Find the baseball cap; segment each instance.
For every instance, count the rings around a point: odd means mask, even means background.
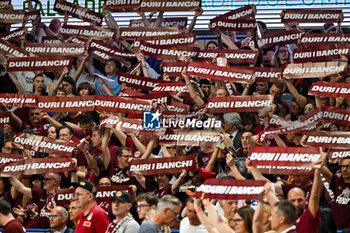
[[[127,191],[123,190],[121,191],[117,191],[111,199],[111,201],[118,200],[121,202],[126,202],[131,203],[131,199],[130,195]]]
[[[80,187],[87,190],[95,195],[96,195],[97,191],[97,189],[95,185],[91,182],[85,179],[82,180],[77,183],[72,183],[73,187],[78,188],[76,187]]]

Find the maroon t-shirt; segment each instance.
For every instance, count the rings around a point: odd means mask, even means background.
[[[319,229],[320,221],[320,209],[317,211],[315,219],[312,215],[309,209],[310,208],[306,208],[299,218],[295,221],[296,229],[298,233],[318,233]]]
[[[172,194],[171,189],[171,184],[166,185],[164,188],[160,189],[158,183],[154,180],[148,183],[146,178],[146,191],[149,192],[154,192],[156,194],[159,199],[165,195],[170,194]]]
[[[22,122],[22,130],[27,129],[31,129],[35,132],[34,133],[40,136],[45,136],[45,137],[47,136],[46,131],[48,128],[50,124],[48,123],[43,123],[37,126],[32,126],[23,121]]]
[[[47,191],[42,189],[31,189],[32,195],[32,201],[38,205],[39,213],[39,222],[42,228],[47,228],[50,226],[48,217],[51,212],[52,208],[54,208],[56,205],[55,200],[47,195]]]
[[[2,233],[25,233],[25,231],[22,225],[17,219],[13,219],[4,226]]]
[[[350,228],[350,183],[345,183],[343,178],[342,178],[340,173],[333,175],[331,183],[330,188],[334,193],[334,200],[331,205],[331,206],[334,216],[336,223],[337,229],[345,229]]]

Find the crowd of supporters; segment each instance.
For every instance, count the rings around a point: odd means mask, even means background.
[[[231,92],[219,81],[189,76],[184,69],[181,76],[171,77],[163,71],[163,60],[147,56],[132,46],[133,41],[111,38],[103,43],[121,50],[136,53],[136,59],[109,58],[105,63],[95,60],[88,50],[82,55],[76,58],[72,69],[65,68],[59,71],[25,71],[7,72],[5,68],[7,57],[0,53],[3,68],[0,83],[2,92],[46,96],[69,97],[95,95],[121,96],[126,89],[148,95],[148,90],[136,89],[118,83],[118,71],[129,72],[134,65],[140,62],[136,75],[161,80],[185,83],[190,95],[185,96],[180,93],[169,97],[174,101],[193,108],[203,106],[213,97],[272,95],[274,100],[271,107],[259,112],[231,112],[216,114],[203,113],[202,120],[215,119],[222,122],[222,127],[214,130],[220,131],[223,142],[213,146],[200,146],[160,145],[156,135],[125,133],[120,126],[113,129],[100,127],[101,118],[111,115],[126,117],[134,113],[82,112],[46,112],[37,107],[25,108],[1,106],[1,112],[11,112],[12,123],[4,125],[0,132],[1,153],[22,154],[25,159],[38,158],[61,158],[57,154],[36,152],[23,149],[13,141],[18,133],[32,134],[81,144],[71,155],[74,162],[73,169],[65,172],[15,176],[2,175],[0,179],[0,226],[5,227],[3,232],[23,232],[22,224],[25,228],[50,228],[54,232],[142,232],[169,232],[173,229],[179,229],[180,233],[195,232],[232,232],[241,233],[264,232],[323,232],[350,231],[350,157],[346,157],[337,164],[328,162],[326,147],[321,154],[322,165],[313,170],[313,175],[263,175],[258,168],[250,165],[249,146],[303,147],[305,140],[303,133],[291,131],[285,134],[269,136],[261,143],[257,135],[270,127],[266,122],[269,116],[275,115],[290,121],[297,121],[315,109],[325,106],[338,108],[349,109],[350,99],[336,96],[332,97],[311,96],[308,92],[313,83],[320,81],[350,84],[350,75],[335,75],[328,77],[285,80],[270,83],[256,81],[250,84],[228,82]],[[256,64],[239,64],[227,62],[226,66],[271,67],[280,68],[293,62],[293,49],[299,48],[297,44],[286,44],[267,49],[259,49],[253,41],[260,41],[257,32],[247,33],[241,41],[234,31],[223,32],[217,31],[218,39],[208,42],[202,49],[252,49],[260,52]],[[265,180],[264,197],[260,200],[217,200],[193,196],[197,188],[209,178],[235,180]],[[144,175],[139,172],[131,177],[129,167],[131,160],[172,157],[195,154],[195,169],[173,174]],[[44,36],[56,37],[66,43],[60,33],[62,22],[57,18],[53,18],[49,25],[39,22],[34,23],[31,31],[22,38],[10,42],[17,46],[24,47],[26,42],[41,43]],[[100,187],[126,185],[127,189],[114,192],[111,200],[100,202],[95,196]],[[63,206],[57,205],[57,190],[76,188],[69,205]],[[349,131],[349,124],[331,124],[324,128],[324,121],[317,125],[317,130],[330,131]],[[108,9],[104,7],[103,12],[108,27],[113,27],[118,30],[118,18],[113,18]],[[326,23],[323,28],[313,29],[311,33],[332,33],[338,29],[333,23]],[[197,19],[203,12],[199,8],[187,29],[182,33],[191,33]],[[258,20],[259,34],[264,35],[268,31],[265,23]],[[285,30],[304,30],[296,23],[285,24]],[[139,12],[146,28],[150,26],[150,18]],[[12,27],[8,24],[0,27],[1,33],[8,33]],[[162,21],[164,12],[158,12],[157,27]],[[179,57],[176,61],[191,61],[191,57]],[[215,59],[207,64],[217,64]],[[102,74],[106,79],[93,74]],[[197,130],[209,131],[202,128]]]

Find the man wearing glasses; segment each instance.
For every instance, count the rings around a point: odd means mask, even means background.
[[[55,232],[66,233],[71,233],[71,232],[67,226],[68,216],[68,212],[64,207],[60,206],[56,206],[56,207],[52,209],[51,213],[49,216],[50,226]]]
[[[137,196],[135,200],[137,204],[136,206],[138,215],[138,218],[143,222],[145,222],[146,214],[147,211],[151,209],[156,209],[158,201],[159,201],[158,197],[153,193],[149,192],[151,193],[143,193]]]
[[[76,223],[75,233],[104,233],[106,230],[110,222],[106,212],[102,208],[97,205],[96,200],[97,187],[94,184],[87,180],[82,180],[78,183],[73,184],[76,188],[73,199],[77,201],[77,207],[81,208],[82,212],[77,216]]]
[[[331,207],[333,211],[334,217],[336,222],[337,230],[343,229],[345,233],[346,232],[350,232],[350,210],[349,212],[350,206],[350,157],[348,156],[342,159],[340,163],[340,173],[335,174],[333,175],[331,171],[326,167],[326,156],[324,156],[321,171],[322,174],[330,185],[330,189],[334,192],[334,199]]]
[[[161,226],[165,225],[169,226],[173,226],[178,219],[179,221],[179,215],[180,217],[182,203],[179,199],[171,195],[164,195],[159,201],[157,205],[156,212],[152,217],[151,220],[149,220],[141,224],[140,228],[139,233],[162,233],[161,229]]]
[[[33,189],[27,187],[15,177],[10,177],[10,181],[13,187],[19,192],[31,199],[32,199],[32,202],[38,205],[40,216],[38,222],[40,225],[40,227],[47,228],[50,226],[48,217],[50,216],[52,210],[56,205],[55,196],[57,191],[59,187],[60,179],[60,175],[57,173],[46,173],[43,180],[43,189],[39,189],[31,188]]]

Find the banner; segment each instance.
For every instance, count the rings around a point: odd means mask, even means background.
[[[187,17],[178,17],[174,18],[163,18],[160,27],[177,27],[181,29],[183,29],[187,27]],[[145,27],[143,20],[130,20],[129,27]],[[151,27],[156,27],[156,19],[154,18],[150,19],[149,20]]]
[[[305,144],[306,146],[321,147],[329,148],[330,147],[337,147],[335,148],[342,147],[349,148],[350,146],[350,132],[322,131],[311,131],[306,133],[307,138]]]
[[[245,180],[209,179],[207,179],[196,191],[193,197],[200,198],[204,192],[204,198],[207,198],[221,200],[242,200],[240,199],[249,200],[256,200],[261,199],[264,195],[264,189],[265,181]]]
[[[82,26],[70,25],[64,24],[61,29],[61,34],[66,38],[68,38],[72,36],[79,37],[86,37],[90,39],[105,40],[107,40],[114,37],[116,32],[116,29],[97,27],[99,26]]]
[[[72,170],[73,162],[71,158],[35,158],[33,159],[28,159],[17,161],[13,161],[9,162],[2,166],[1,173],[13,176],[24,175],[40,174],[47,173],[58,173]]]
[[[96,200],[98,204],[102,202],[108,202],[114,197],[116,192],[123,190],[124,190],[128,191],[131,197],[132,202],[133,202],[134,196],[132,191],[128,185],[114,185],[112,186],[97,186]],[[60,206],[64,206],[69,205],[71,201],[74,197],[75,188],[67,188],[65,189],[58,189],[55,197],[56,203],[56,204]]]
[[[0,169],[7,163],[13,161],[20,161],[24,159],[22,154],[12,154],[4,153],[0,152]]]
[[[141,0],[105,0],[103,5],[107,7],[109,11],[114,12],[135,12],[140,6]]]
[[[27,12],[26,10],[25,15],[25,20],[26,22],[33,21],[33,23],[38,22],[40,21],[41,17],[40,11],[38,10],[34,10],[36,11],[31,11]]]
[[[29,57],[30,55],[28,52],[21,48],[5,40],[1,39],[0,40],[0,53],[4,55],[4,56],[11,57]]]
[[[56,37],[47,36],[43,36],[45,37],[42,37],[42,43],[55,44],[61,44],[62,42],[61,40]]]
[[[211,31],[215,31],[217,28],[223,31],[225,30],[230,31],[252,31],[256,30],[257,25],[255,19],[244,19],[232,20],[219,17],[221,18],[215,18],[211,20],[210,21],[209,28]]]
[[[38,97],[37,98],[37,105],[38,107],[46,112],[70,112],[89,111],[93,111],[94,109],[94,96],[80,96],[68,97],[46,96],[40,96]]]
[[[25,51],[33,53],[39,56],[71,56],[75,57],[83,55],[84,51],[85,51],[85,47],[83,44],[69,43],[52,44],[46,43],[25,43]]]
[[[51,153],[64,156],[71,156],[72,152],[76,148],[76,144],[72,142],[68,142],[61,140],[56,140],[41,136],[30,134],[23,133],[18,135],[14,138],[13,142],[21,146],[25,149],[32,150],[38,152],[47,153]]]
[[[5,8],[5,9],[10,7],[11,5],[11,0],[1,0],[0,3],[0,8]]]
[[[156,45],[178,46],[185,45],[191,45],[195,43],[196,41],[196,35],[191,33],[192,34],[178,34],[174,35],[158,36],[142,37],[138,37],[137,41],[133,42],[135,47],[139,47],[140,45],[140,41],[144,41],[151,44]]]
[[[271,127],[278,127],[287,126],[293,121],[289,120],[288,120],[284,118],[274,114],[270,116],[269,114],[268,119],[268,123],[270,126]]]
[[[89,47],[90,51],[100,50],[113,57],[133,58],[136,58],[136,56],[134,53],[122,51],[123,50],[119,50],[114,47],[107,45],[97,40],[92,40]]]
[[[21,10],[16,10],[0,9],[0,24],[12,24],[21,23],[24,21],[25,17],[25,12]]]
[[[340,163],[342,160],[343,159],[347,157],[350,157],[350,148],[344,149],[346,148],[329,148],[328,151],[328,162],[331,163]]]
[[[215,113],[238,112],[256,112],[262,109],[262,108],[270,106],[272,103],[272,95],[255,95],[253,96],[238,96],[218,97],[214,97],[210,98],[208,104],[207,102],[207,107],[208,113]]]
[[[211,61],[219,57],[225,57],[229,62],[240,63],[256,63],[257,60],[259,55],[259,51],[234,49],[209,49],[207,50],[200,50],[200,51],[197,58],[198,60]]]
[[[300,23],[309,22],[313,23],[318,22],[330,22],[332,23],[342,21],[343,17],[342,10],[322,10],[316,9],[318,10],[312,10],[288,9],[284,9],[281,13],[281,22],[283,23],[298,22]]]
[[[261,49],[272,48],[273,48],[279,45],[294,44],[298,43],[299,39],[303,36],[305,32],[296,29],[274,33],[264,34],[259,42],[258,40],[258,44]]]
[[[226,18],[231,20],[246,19],[250,19],[255,18],[256,10],[256,9],[255,5],[248,5],[228,12],[222,15],[216,16],[219,18]]]
[[[164,0],[142,0],[140,6],[140,11],[147,12],[151,12],[156,11],[154,12],[161,11],[193,11],[198,9],[201,8],[201,0],[170,0],[172,1]]]
[[[196,62],[190,62],[187,66],[186,73],[187,75],[216,80],[225,81],[229,81],[242,83],[246,83],[250,84],[254,82],[254,71],[248,68],[232,67],[221,67],[219,66]]]
[[[9,107],[36,107],[37,105],[35,96],[31,95],[17,94],[4,93],[0,93],[0,104]]]
[[[336,61],[332,62],[316,62],[312,63],[288,64],[284,70],[283,71],[283,78],[289,79],[310,78],[317,78],[326,77],[343,73],[347,71],[347,63],[345,62],[341,62]]]
[[[3,40],[8,41],[16,40],[23,36],[27,33],[27,29],[24,27],[22,27],[4,34],[0,34],[0,38]]]
[[[67,57],[62,56],[60,57],[52,57],[47,56],[43,57],[28,57],[14,58],[10,58],[6,61],[8,61],[7,68],[6,68],[8,72],[19,71],[42,71],[61,70],[65,67],[72,68],[72,58],[67,56]]]
[[[72,37],[71,41],[69,42],[72,43],[83,44],[87,44],[89,40],[90,39],[88,39],[81,37]]]
[[[82,7],[76,4],[73,4],[64,0],[56,0],[54,4],[54,10],[58,12],[65,13],[72,16],[76,18],[78,18],[86,22],[89,22],[95,25],[100,26],[102,25],[103,17],[103,15],[84,7]]]
[[[333,124],[341,125],[345,125],[350,126],[350,109],[338,108],[326,106],[322,106],[323,119],[324,117],[325,121],[328,121],[333,122]]]
[[[134,39],[139,37],[152,36],[158,36],[173,35],[180,34],[180,32],[178,28],[174,27],[170,27],[152,28],[147,28],[143,27],[139,28],[132,28],[126,27],[124,28],[120,28],[120,33],[119,37],[121,40],[125,40]]]
[[[222,140],[219,132],[212,131],[194,130],[174,130],[168,129],[165,134],[166,135],[160,136],[159,137],[159,144],[162,145],[166,145],[189,146],[214,146],[214,148],[217,144],[222,142]]]
[[[114,116],[108,116],[103,119],[100,123],[100,128],[104,128],[117,129],[120,127],[123,132],[129,133],[133,133],[137,135],[142,135],[140,134],[149,135],[164,135],[165,131],[165,129],[164,128],[156,129],[149,129],[145,130],[143,126],[143,122],[144,121],[127,118]]]
[[[159,59],[177,59],[182,56],[189,57],[196,57],[201,49],[198,47],[191,47],[183,45],[184,46],[176,46],[158,45],[154,45],[150,43],[144,42],[146,41],[141,41],[140,44],[140,51],[145,55],[155,57]]]
[[[173,174],[180,173],[184,170],[188,171],[192,171],[196,169],[195,155],[188,155],[186,156],[180,156],[165,158],[159,158],[141,159],[135,160],[135,159],[130,162],[129,169],[131,176],[137,175],[135,173],[140,173],[145,176],[151,175],[166,174]]]
[[[327,97],[339,97],[350,98],[350,84],[346,83],[326,82],[320,81],[316,81],[318,82],[313,83],[310,89],[308,94],[311,95]]]
[[[296,63],[311,62],[324,61],[336,59],[340,59],[342,55],[348,57],[349,57],[350,53],[350,45],[346,44],[332,44],[334,45],[329,45],[313,47],[309,48],[300,48],[294,49],[293,54],[293,62]]]
[[[5,124],[12,125],[12,116],[10,112],[1,112],[0,115],[0,128],[3,128]]]
[[[283,68],[262,67],[261,67],[253,67],[254,73],[254,74],[256,77],[256,82],[279,82],[282,77]]]
[[[305,46],[321,46],[329,44],[345,44],[350,42],[350,34],[336,33],[331,32],[333,33],[309,33],[303,34],[299,43],[300,45]]]
[[[299,174],[312,175],[314,167],[320,168],[321,163],[321,159],[320,148],[313,148],[291,147],[249,147],[250,161],[250,165],[255,167],[259,169],[263,174]]]
[[[148,90],[150,91],[160,83],[168,82],[166,81],[160,80],[146,77],[133,75],[122,72],[118,72],[118,83],[123,84],[124,84],[129,87],[132,87],[137,89]]]
[[[170,62],[166,61],[164,62],[163,63],[163,73],[168,75],[172,77],[181,76],[181,74],[184,68],[187,66],[187,62]]]
[[[148,100],[143,100],[135,98],[120,97],[110,96],[106,96],[99,95],[95,96],[95,110],[100,111],[114,112],[121,113],[125,113],[129,114],[131,113],[135,114],[140,113],[146,111],[152,111],[153,107],[152,105],[152,101]]]
[[[167,82],[165,83],[160,83],[152,90],[151,94],[162,92],[168,92],[168,95],[175,95],[179,93],[180,92],[182,92],[184,95],[189,96],[189,93],[187,88],[186,83],[174,82]]]

